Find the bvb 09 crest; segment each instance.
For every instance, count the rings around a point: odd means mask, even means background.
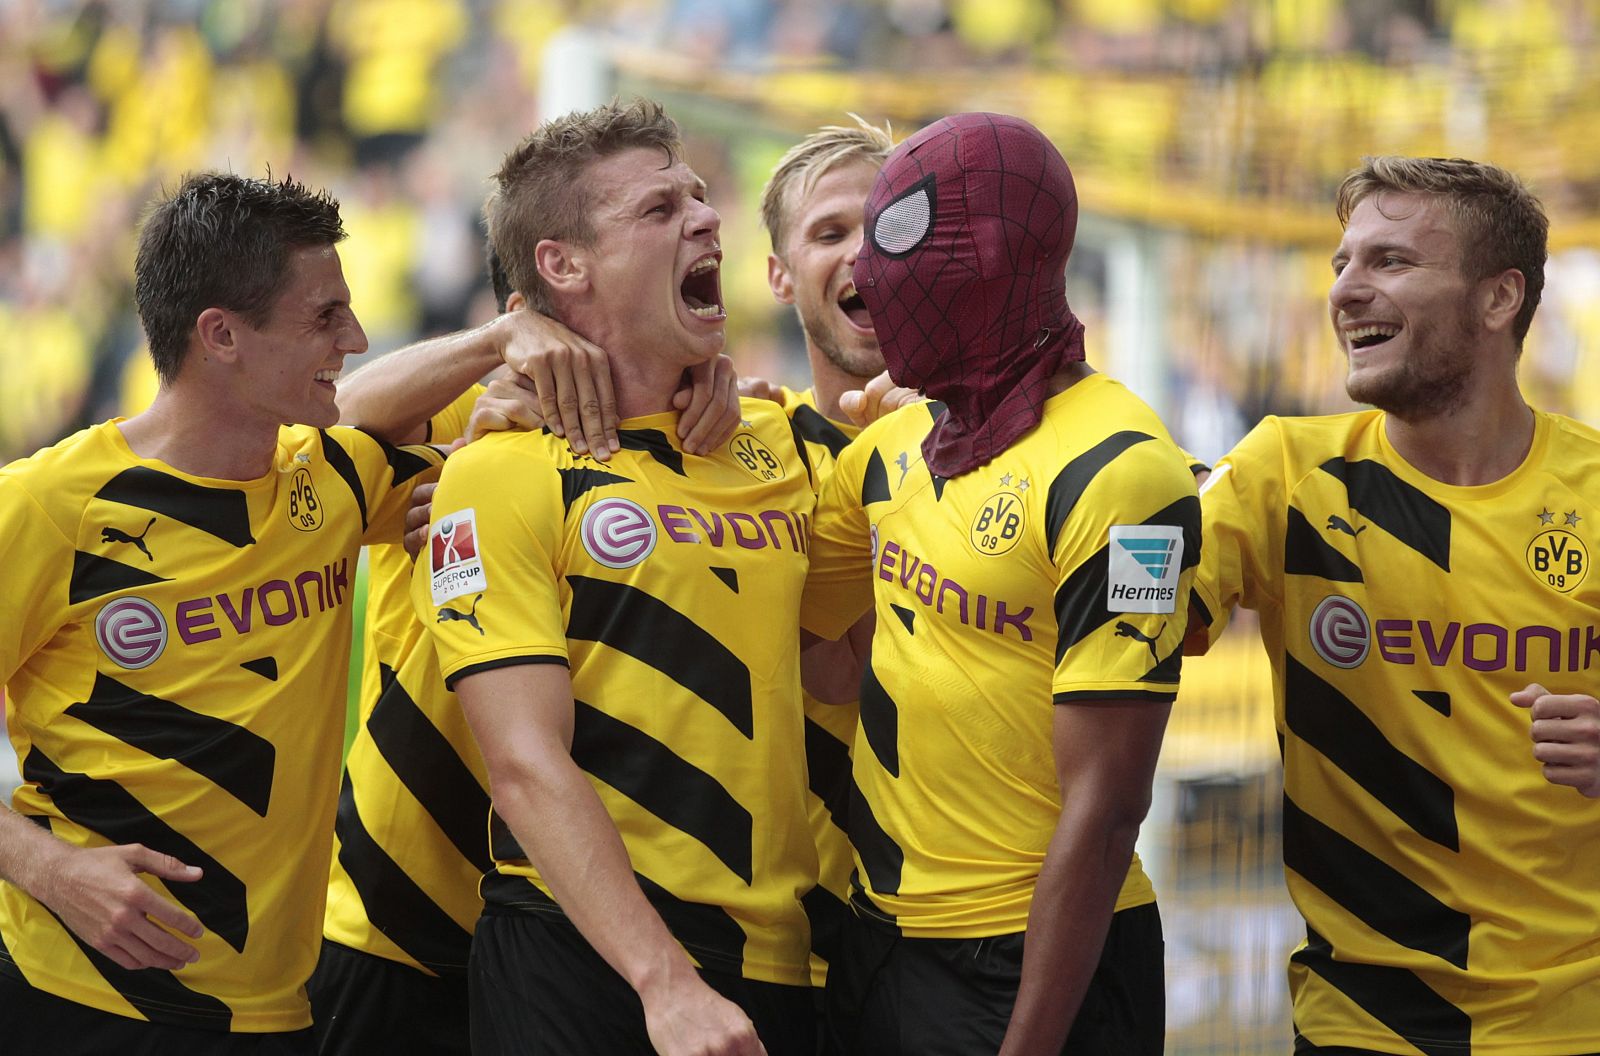
[[[1589,556],[1580,538],[1572,532],[1562,528],[1552,528],[1535,536],[1528,546],[1526,557],[1529,569],[1539,579],[1561,594],[1569,593],[1582,583],[1586,577],[1589,565]]]
[[[970,527],[969,542],[980,554],[993,556],[1006,553],[1016,545],[1025,523],[1025,511],[1022,497],[1010,491],[1000,491],[986,499],[975,516]]]

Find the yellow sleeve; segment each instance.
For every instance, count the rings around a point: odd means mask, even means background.
[[[7,683],[20,667],[53,636],[66,620],[68,601],[68,575],[73,567],[75,545],[22,484],[12,476],[0,474],[0,566],[6,570],[0,578],[0,611],[6,615],[0,622],[0,684]]]
[[[412,605],[433,638],[447,686],[476,671],[513,664],[568,661],[557,566],[564,516],[558,472],[531,444],[536,439],[528,434],[498,434],[467,446],[450,459],[434,495],[428,543],[416,564],[412,582]]]
[[[1172,700],[1177,692],[1190,588],[1200,555],[1201,515],[1195,484],[1180,450],[1161,439],[1149,439],[1126,448],[1097,474],[1059,520],[1046,518],[1058,581],[1055,597],[1058,629],[1052,691],[1057,704],[1119,699]]]
[[[869,467],[875,462],[881,474],[883,463],[875,447],[859,441],[845,447],[822,483],[814,520],[810,554],[810,565],[801,605],[801,627],[828,640],[838,640],[873,604],[871,573],[875,551],[871,527],[863,499],[863,484]]]
[[[365,504],[366,528],[362,537],[363,544],[397,543],[404,534],[404,517],[411,504],[412,494],[418,485],[435,480],[444,459],[443,451],[429,445],[390,445],[361,430],[347,427],[335,427],[325,432],[336,447],[344,452],[360,481]],[[329,449],[330,458],[338,457]]]
[[[427,442],[443,445],[447,445],[464,436],[477,400],[487,389],[482,383],[475,383],[431,419],[427,429]]]
[[[1283,524],[1286,505],[1284,451],[1280,421],[1268,416],[1219,462],[1201,489],[1204,536],[1203,557],[1196,576],[1191,608],[1207,630],[1208,645],[1215,642],[1226,626],[1234,606],[1240,605],[1258,610],[1273,600],[1271,568],[1282,568]]]

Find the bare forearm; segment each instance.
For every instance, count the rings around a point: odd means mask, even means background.
[[[71,852],[71,846],[8,807],[0,806],[0,877],[39,899],[48,884],[48,879],[65,856]]]
[[[691,964],[639,887],[622,839],[593,786],[569,757],[550,759],[536,770],[522,769],[508,781],[493,783],[495,805],[569,919],[595,949],[636,991],[642,992],[656,982],[692,969]]]
[[[424,440],[424,425],[465,390],[501,363],[501,346],[496,330],[497,320],[478,327],[413,344],[368,364],[338,384],[341,424],[359,426],[394,444]]]
[[[1017,1000],[1001,1051],[1002,1056],[1060,1053],[1100,958],[1116,899],[1127,875],[1139,829],[1139,816],[1108,819],[1088,809],[1064,814],[1052,838],[1038,880],[1027,927],[1023,969]]]

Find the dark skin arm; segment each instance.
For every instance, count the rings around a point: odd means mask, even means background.
[[[1127,875],[1141,823],[1149,807],[1152,780],[1170,705],[1135,700],[1055,706],[1052,737],[1063,808],[1041,869],[1029,917],[1021,981],[1017,998],[1000,1056],[1056,1056],[1065,1042],[1098,962],[1119,890]]]

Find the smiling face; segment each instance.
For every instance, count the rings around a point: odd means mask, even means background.
[[[1475,311],[1481,284],[1463,273],[1462,243],[1444,203],[1428,195],[1379,192],[1361,201],[1353,211],[1333,263],[1336,278],[1329,295],[1330,318],[1348,361],[1347,392],[1353,400],[1369,404],[1408,420],[1422,420],[1453,411],[1461,405],[1480,362],[1484,328]]]
[[[332,245],[292,249],[289,254],[288,280],[259,328],[241,320],[235,330],[240,370],[238,396],[243,406],[250,407],[275,424],[302,424],[325,428],[338,422],[335,382],[346,356],[366,351],[367,337],[353,312],[338,253]]]
[[[705,185],[685,163],[668,159],[662,150],[634,147],[601,159],[587,167],[594,243],[573,249],[573,258],[587,270],[589,298],[596,317],[616,328],[612,341],[619,348],[653,350],[676,365],[687,366],[714,358],[724,346],[726,317],[720,290],[720,215],[707,203]]]
[[[860,160],[842,163],[824,173],[804,197],[798,185],[792,189],[784,225],[785,243],[782,254],[769,256],[769,280],[775,296],[782,303],[795,305],[807,339],[833,365],[852,377],[867,380],[884,370],[884,359],[866,307],[855,288],[852,271],[861,248],[865,202],[878,172],[878,165]]]

